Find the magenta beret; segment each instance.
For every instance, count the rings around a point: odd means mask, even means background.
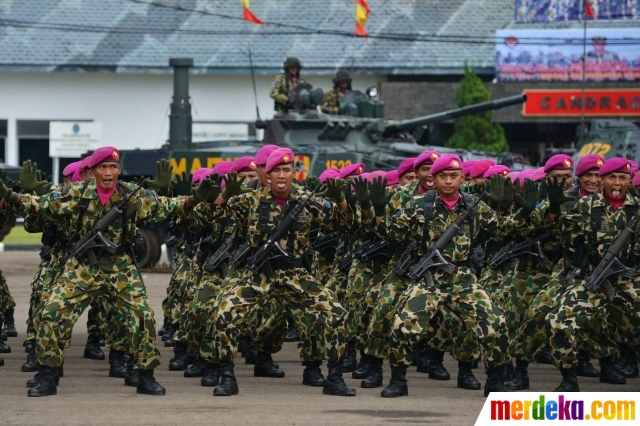
[[[90,164],[92,156],[88,156],[81,160],[79,168],[78,167],[79,172],[81,172],[88,168]]]
[[[255,156],[254,160],[257,166],[265,166],[271,153],[276,150],[280,148],[279,146],[275,145],[263,145],[257,152]]]
[[[440,153],[434,150],[427,150],[418,156],[414,163],[414,169],[416,170],[424,164],[434,164],[435,162],[441,155]]]
[[[491,166],[483,175],[483,179],[487,179],[496,174],[499,174],[505,177],[509,174],[510,170],[507,166],[501,165]]]
[[[292,150],[288,148],[279,148],[271,153],[267,161],[265,169],[266,173],[270,173],[274,168],[280,165],[288,164],[293,163],[295,158],[294,154]]]
[[[462,167],[463,172],[465,175],[469,175],[470,174],[473,167],[477,162],[476,160],[470,160],[463,162]]]
[[[200,183],[202,179],[202,174],[207,170],[209,170],[206,168],[202,168],[198,169],[192,173],[192,183]]]
[[[612,158],[605,161],[604,165],[600,168],[599,173],[600,176],[604,176],[608,174],[615,173],[622,173],[631,174],[632,166],[631,161],[625,158],[615,157],[617,158]]]
[[[230,161],[222,161],[215,164],[212,170],[213,173],[217,173],[218,175],[222,176],[230,172],[232,168],[234,163]]]
[[[565,154],[557,154],[548,159],[544,166],[544,170],[545,174],[553,170],[573,170],[573,159],[569,156]]]
[[[361,175],[364,171],[366,166],[362,163],[355,163],[357,164],[352,164],[345,167],[341,170],[339,177],[341,179],[343,179],[349,176],[354,175]]]
[[[64,168],[62,175],[65,177],[73,176],[79,168],[81,161],[77,161],[71,163]]]
[[[634,176],[638,171],[638,163],[632,160],[630,160],[631,166],[631,175]]]
[[[539,182],[543,180],[546,176],[545,167],[540,167],[542,168],[535,169],[528,178],[534,181],[535,182]]]
[[[91,159],[89,163],[89,168],[93,168],[105,162],[120,162],[119,153],[117,148],[108,146],[99,148],[91,155]]]
[[[431,169],[431,175],[435,176],[437,174],[443,171],[450,170],[461,170],[462,160],[456,155],[450,154],[439,157],[434,163]]]
[[[514,172],[516,171],[508,173],[506,177],[510,179],[513,183],[517,179],[520,173],[521,172]]]
[[[575,174],[579,177],[590,171],[597,171],[603,166],[605,161],[604,157],[598,154],[590,154],[584,156],[579,159],[576,168]]]
[[[516,179],[520,186],[523,186],[524,184],[525,179],[532,179],[532,175],[535,170],[533,169],[525,169],[519,173]]]
[[[230,172],[248,172],[257,170],[257,166],[255,162],[254,157],[248,156],[244,156],[246,157],[241,157],[235,160],[232,165]]]
[[[399,174],[397,170],[394,170],[386,172],[384,178],[387,179],[387,187],[397,185],[399,182],[398,176]]]
[[[632,182],[634,186],[640,186],[640,173],[635,173],[637,174],[633,177],[633,181]]]
[[[483,176],[485,172],[495,165],[495,162],[490,160],[484,159],[476,162],[471,169],[470,173],[470,177],[475,179]]]
[[[334,178],[332,179],[338,178],[340,174],[340,170],[336,168],[330,168],[321,173],[319,177],[319,179],[322,183],[326,183],[327,178]]]
[[[399,167],[398,166],[397,173],[398,177],[402,177],[403,175],[407,173],[415,170],[414,163],[415,165],[416,158],[405,158],[407,159],[403,160]]]

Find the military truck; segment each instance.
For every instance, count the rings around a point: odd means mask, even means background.
[[[577,162],[582,156],[590,154],[601,154],[607,159],[615,157],[623,157],[634,161],[640,164],[640,128],[632,122],[621,120],[599,119],[594,119],[591,123],[590,129],[584,141],[579,143],[574,154],[574,160]]]

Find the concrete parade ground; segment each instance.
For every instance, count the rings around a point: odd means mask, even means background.
[[[473,425],[485,401],[481,390],[473,391],[456,389],[457,365],[450,356],[445,356],[445,365],[453,377],[448,381],[435,381],[411,367],[408,374],[409,396],[395,399],[380,398],[381,389],[360,389],[360,380],[353,380],[350,373],[344,375],[346,383],[357,389],[357,396],[351,398],[322,395],[322,389],[302,386],[302,368],[295,343],[285,343],[284,349],[273,357],[287,374],[283,379],[253,378],[253,366],[245,365],[242,358],[237,359],[236,372],[241,394],[231,397],[213,397],[211,388],[200,387],[200,378],[184,378],[182,372],[170,372],[167,367],[173,352],[159,341],[163,363],[156,371],[156,379],[168,390],[165,396],[137,395],[134,388],[124,386],[123,379],[108,378],[108,361],[95,361],[82,358],[86,337],[86,313],[80,318],[74,331],[71,348],[65,352],[65,367],[57,395],[44,398],[28,398],[25,382],[35,373],[21,373],[20,368],[27,358],[22,346],[25,336],[30,284],[39,260],[37,251],[29,252],[4,252],[0,254],[0,268],[5,273],[11,292],[17,303],[16,320],[19,336],[5,342],[13,348],[11,354],[0,354],[6,364],[0,368],[0,424],[221,424],[225,425],[256,424],[271,425],[338,424],[342,425],[409,424]],[[531,391],[552,391],[562,380],[554,366],[534,364],[530,367]],[[161,304],[170,278],[170,274],[143,274],[150,300],[156,313],[156,320],[161,322]],[[582,391],[640,391],[640,379],[631,379],[626,386],[602,385],[595,379],[579,378]],[[484,386],[484,368],[473,371]],[[385,387],[391,375],[385,361]],[[326,362],[322,370],[326,375]]]

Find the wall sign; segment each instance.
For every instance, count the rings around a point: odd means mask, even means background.
[[[564,90],[528,90],[524,91],[528,98],[527,102],[523,105],[522,115],[527,116],[564,116],[569,117],[574,116],[581,117],[583,107],[582,90],[578,89]],[[610,116],[640,116],[640,89],[617,89],[607,90],[587,89],[584,94],[584,110],[585,116],[593,117]]]

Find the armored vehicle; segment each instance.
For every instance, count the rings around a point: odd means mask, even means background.
[[[632,122],[617,120],[594,119],[591,123],[590,129],[585,140],[577,145],[574,157],[576,161],[581,157],[590,154],[600,154],[607,158],[620,157],[627,158],[636,162],[640,163],[640,128]]]

